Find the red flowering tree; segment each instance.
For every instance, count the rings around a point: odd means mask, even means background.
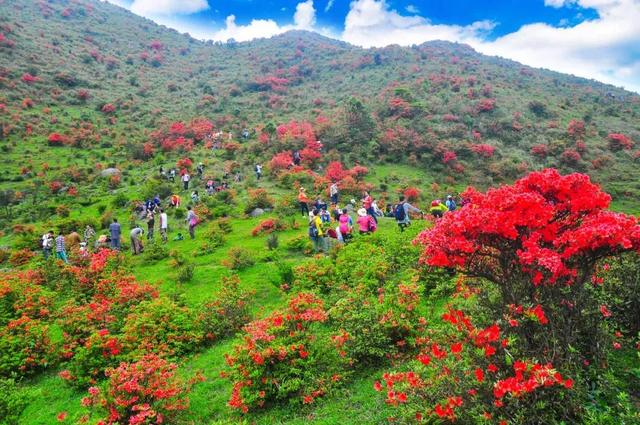
[[[586,286],[592,283],[598,260],[630,250],[640,250],[640,225],[635,217],[607,210],[611,198],[584,174],[560,175],[554,168],[532,173],[514,183],[482,193],[470,187],[461,195],[470,202],[454,213],[448,214],[431,229],[420,234],[415,242],[425,246],[421,261],[431,266],[459,268],[469,275],[485,279],[494,284],[501,295],[501,303],[493,307],[498,315],[505,314],[506,305],[522,306],[537,318],[541,328],[516,327],[522,349],[526,353],[544,356],[546,361],[581,360],[598,354],[599,348],[593,342],[601,326],[600,317],[586,313],[597,310],[592,292]]]

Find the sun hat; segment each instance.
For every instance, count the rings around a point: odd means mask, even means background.
[[[367,215],[367,211],[363,208],[360,208],[357,212],[358,215],[362,217],[366,216]]]
[[[450,199],[452,198],[452,195],[448,195],[447,198]]]

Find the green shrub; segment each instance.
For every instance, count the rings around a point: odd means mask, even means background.
[[[240,330],[242,326],[250,321],[249,308],[248,302],[250,294],[240,289],[240,281],[236,274],[228,278],[223,277],[222,281],[223,285],[215,299],[203,305],[199,314],[199,321],[203,326],[205,338],[210,341],[219,340]]]
[[[310,240],[308,236],[301,234],[288,241],[285,245],[286,249],[290,251],[294,251],[306,254],[310,253],[312,250],[312,245]]]
[[[277,249],[279,245],[279,242],[278,237],[276,233],[271,233],[268,237],[266,241],[267,250],[272,251]]]
[[[13,379],[0,379],[0,425],[18,425],[20,417],[26,406],[29,404],[32,394],[19,387]]]
[[[169,249],[167,247],[158,237],[153,240],[148,242],[145,246],[143,256],[146,262],[156,262],[163,259],[167,258]]]
[[[230,248],[227,254],[227,258],[222,261],[222,264],[226,267],[232,270],[243,270],[255,264],[255,259],[252,253],[247,249],[239,246]]]

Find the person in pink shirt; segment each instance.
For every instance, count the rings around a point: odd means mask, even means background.
[[[366,209],[362,208],[357,211],[358,217],[357,221],[359,232],[361,235],[375,232],[377,228],[377,224],[372,216],[368,215]]]
[[[373,207],[373,203],[374,201],[370,194],[366,191],[363,194],[363,200],[362,198],[363,206],[363,207],[367,213],[368,214],[370,215],[377,225],[377,219],[375,211]]]

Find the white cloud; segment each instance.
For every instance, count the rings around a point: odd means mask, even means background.
[[[173,15],[178,14],[193,14],[208,9],[209,6],[206,0],[134,0],[130,7],[131,11],[137,14],[145,16]]]
[[[351,3],[349,12],[345,20],[345,28],[342,35],[342,39],[353,44],[365,47],[382,46],[393,44],[407,45],[418,44],[430,40],[466,41],[477,39],[495,27],[491,21],[479,21],[467,26],[433,24],[428,20],[420,16],[402,16],[396,11],[390,9],[384,0],[356,0]]]
[[[405,7],[405,9],[406,11],[412,14],[416,14],[420,13],[419,9],[414,5],[410,4]]]
[[[226,18],[225,27],[214,32],[210,38],[219,41],[226,41],[232,38],[237,41],[247,41],[258,38],[265,38],[280,34],[290,30],[307,30],[314,31],[328,35],[327,31],[315,27],[316,19],[316,9],[315,11],[313,0],[308,0],[297,4],[295,13],[293,17],[293,25],[280,25],[275,21],[271,19],[255,19],[246,25],[237,25],[235,21],[235,16],[231,15]]]
[[[547,6],[555,8],[560,8],[568,5],[574,2],[574,0],[544,0],[545,7],[546,6]]]
[[[325,12],[328,12],[332,7],[334,3],[334,0],[328,0],[328,1],[324,9]]]
[[[304,29],[308,30],[313,29],[316,21],[316,17],[315,15],[316,11],[313,4],[313,0],[309,0],[299,3],[296,7],[296,11],[294,15],[294,24],[298,29]]]

